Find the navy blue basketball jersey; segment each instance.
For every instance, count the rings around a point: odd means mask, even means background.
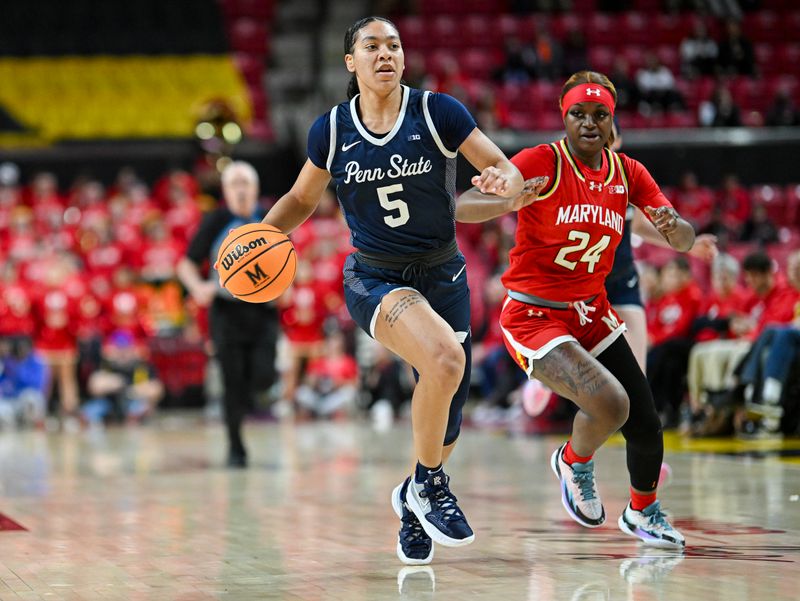
[[[454,203],[457,149],[476,126],[474,119],[459,102],[451,97],[402,86],[402,104],[395,126],[384,136],[366,130],[358,114],[358,96],[335,107],[316,121],[309,134],[309,158],[318,167],[329,171],[334,181],[341,208],[351,232],[351,244],[362,252],[399,256],[439,249],[453,242],[455,235]]]

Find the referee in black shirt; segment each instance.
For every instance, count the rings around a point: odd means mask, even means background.
[[[233,467],[246,467],[247,455],[241,432],[243,419],[252,406],[254,393],[268,389],[275,380],[275,352],[278,327],[277,311],[272,303],[254,304],[238,300],[219,285],[218,274],[213,268],[220,245],[231,229],[261,220],[262,216],[258,209],[259,183],[257,172],[248,162],[236,161],[224,169],[221,178],[225,205],[206,215],[178,266],[178,277],[199,306],[210,306],[210,330],[215,353],[220,363],[224,382],[224,410],[229,442],[228,466]],[[208,278],[202,276],[205,264],[208,264]]]

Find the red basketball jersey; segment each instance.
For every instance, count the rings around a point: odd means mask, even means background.
[[[507,288],[549,300],[567,302],[584,300],[603,291],[605,279],[612,267],[615,250],[621,241],[627,205],[631,203],[640,208],[671,206],[649,173],[642,164],[626,156],[604,149],[601,169],[593,170],[584,165],[570,153],[566,141],[559,142],[523,150],[512,159],[525,179],[540,176],[549,176],[548,186],[537,201],[519,211],[515,246],[510,253],[510,265],[501,280]]]

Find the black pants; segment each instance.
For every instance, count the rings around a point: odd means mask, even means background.
[[[685,378],[688,368],[689,355],[693,344],[691,340],[684,338],[673,338],[653,347],[649,351],[647,357],[647,377],[654,396],[656,408],[659,412],[668,416],[670,422],[674,422],[678,420],[686,388]],[[669,426],[677,424],[670,423]]]
[[[241,426],[244,418],[253,405],[254,393],[268,389],[275,382],[275,357],[278,328],[277,310],[270,304],[256,304],[218,298],[213,302],[210,312],[210,327],[217,358],[220,363],[224,385],[224,414],[232,453],[245,453],[241,437]]]

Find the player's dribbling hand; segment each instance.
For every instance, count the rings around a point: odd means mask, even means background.
[[[544,176],[539,176],[524,181],[522,192],[511,200],[510,211],[517,211],[531,204],[537,200],[539,192],[547,185],[550,177]]]
[[[667,237],[676,232],[678,228],[679,218],[677,213],[673,208],[664,206],[656,208],[648,206],[645,209],[653,224],[660,233]]]
[[[474,176],[471,180],[472,185],[477,187],[482,194],[492,194],[500,196],[504,196],[508,192],[509,184],[508,178],[498,168],[490,166],[485,168],[480,175]]]
[[[205,307],[211,304],[217,292],[217,285],[212,281],[206,281],[201,283],[192,289],[191,292],[192,297],[199,306]]]
[[[696,236],[693,247],[688,252],[688,254],[707,262],[710,262],[714,260],[718,254],[717,240],[716,236],[709,234],[701,234]]]

